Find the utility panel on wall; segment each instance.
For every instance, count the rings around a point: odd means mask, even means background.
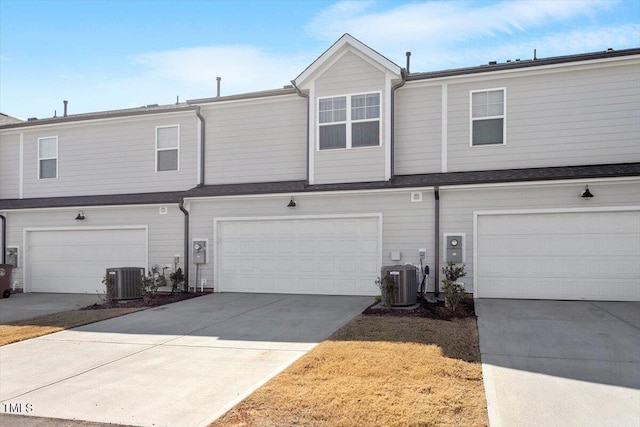
[[[461,233],[457,234],[448,234],[448,233],[444,235],[446,252],[445,255],[445,261],[448,262],[460,263],[464,262],[464,250],[465,234]]]

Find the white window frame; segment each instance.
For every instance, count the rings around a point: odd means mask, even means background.
[[[59,170],[58,153],[59,143],[58,136],[49,136],[45,137],[38,137],[38,144],[37,151],[38,155],[37,174],[37,180],[57,179],[59,175]],[[45,139],[55,139],[56,146],[56,150],[55,157],[41,157],[40,152],[40,141]],[[41,160],[56,160],[56,173],[55,177],[47,178],[43,178],[41,175]]]
[[[174,125],[156,126],[155,131],[155,157],[154,161],[155,165],[155,173],[161,173],[180,172],[180,149],[181,131],[179,123]],[[177,146],[169,148],[158,148],[158,133],[159,129],[165,129],[167,128],[177,128]],[[159,158],[159,152],[164,151],[170,151],[175,149],[177,152],[177,168],[174,170],[164,170],[162,171],[158,170]]]
[[[488,147],[503,146],[507,144],[507,136],[506,132],[507,124],[507,87],[499,87],[497,88],[490,88],[470,91],[469,96],[469,121],[470,125],[469,132],[469,146],[474,148],[481,147]],[[473,93],[491,92],[494,91],[503,91],[503,111],[502,115],[490,116],[475,118],[473,116]],[[473,127],[474,121],[488,120],[491,119],[503,119],[503,124],[502,143],[473,145]]]
[[[379,147],[382,145],[382,130],[383,102],[382,91],[371,91],[369,92],[343,94],[339,94],[330,96],[320,97],[316,98],[316,151],[329,151],[351,149],[363,149]],[[352,110],[352,97],[362,95],[370,95],[377,94],[380,102],[379,109],[379,118],[351,120]],[[378,120],[379,127],[378,131],[379,137],[377,145],[364,146],[360,147],[352,147],[352,123],[359,123],[372,122]],[[320,124],[320,100],[344,97],[346,98],[346,120]],[[346,143],[344,148],[320,148],[320,127],[323,126],[337,125],[344,124],[346,128]]]

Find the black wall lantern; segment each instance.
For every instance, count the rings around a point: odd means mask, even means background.
[[[584,192],[582,193],[581,198],[585,200],[588,200],[594,197],[594,196],[590,191],[588,185],[586,185],[585,188]]]
[[[81,221],[85,220],[85,215],[83,210],[80,210],[77,215],[75,219],[76,220]]]
[[[292,196],[289,203],[288,203],[287,207],[291,209],[296,208],[297,204],[294,200],[293,196]]]

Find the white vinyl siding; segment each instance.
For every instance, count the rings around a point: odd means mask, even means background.
[[[20,133],[8,133],[4,132],[0,134],[0,199],[15,199],[19,198],[19,185],[21,168],[20,167]]]
[[[380,146],[380,118],[381,110],[380,105],[381,97],[379,93],[358,94],[352,95],[318,99],[318,150],[337,149],[348,149],[360,147]]]
[[[640,145],[637,138],[640,133],[640,62],[628,60],[622,63],[607,63],[595,68],[584,68],[576,63],[551,70],[535,72],[529,70],[505,74],[484,80],[479,75],[472,81],[453,81],[448,84],[447,139],[447,156],[448,172],[480,170],[524,168],[638,162],[640,158]],[[507,87],[507,145],[470,146],[470,131],[469,92],[482,87]]]
[[[193,111],[179,113],[152,115],[112,120],[72,123],[56,126],[24,130],[24,154],[23,198],[46,197],[59,197],[127,193],[138,193],[188,190],[198,183],[198,121]],[[169,173],[156,173],[156,126],[171,126],[180,124],[180,170]],[[49,136],[54,128],[58,137],[58,179],[38,179],[38,138]]]
[[[41,179],[58,178],[58,137],[44,137],[38,139],[38,178]]]
[[[415,86],[410,81],[405,86],[397,90],[395,98],[395,140],[394,144],[395,156],[395,173],[399,175],[432,173],[441,172],[442,110],[442,85],[424,86]]]
[[[471,146],[506,144],[505,132],[506,126],[506,89],[503,88],[499,89],[494,89],[470,92],[471,137]]]
[[[206,128],[205,171],[207,184],[219,184],[269,182],[306,179],[307,100],[293,93],[284,97],[244,100],[239,102],[214,104],[203,106],[202,113],[205,118]]]
[[[156,127],[156,172],[167,171],[179,171],[180,125]]]

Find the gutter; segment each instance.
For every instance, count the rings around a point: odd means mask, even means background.
[[[439,261],[440,259],[440,212],[440,192],[439,186],[435,186],[434,189],[434,238],[434,286],[434,297],[437,298],[439,297],[439,287],[440,265]]]
[[[309,172],[310,168],[309,159],[309,140],[310,120],[309,116],[310,104],[311,101],[309,95],[304,93],[295,83],[295,80],[291,80],[291,83],[294,88],[299,96],[307,99],[307,103],[306,126],[306,139],[307,137],[306,146],[306,168],[307,184],[309,181]]]
[[[187,294],[189,287],[189,271],[190,263],[189,253],[190,249],[189,240],[189,212],[184,207],[184,198],[181,198],[179,204],[179,208],[185,216],[184,225],[184,285],[183,292]]]
[[[200,152],[201,156],[200,161],[200,180],[198,184],[198,188],[204,186],[205,182],[205,120],[201,113],[201,106],[196,106],[195,112],[197,117],[200,121]]]
[[[0,260],[1,260],[0,264],[6,264],[6,249],[7,245],[6,226],[6,217],[2,215],[0,215],[0,220],[2,220],[1,232],[2,234],[2,243],[1,247],[2,251],[0,256]]]
[[[390,180],[394,178],[395,164],[395,156],[394,152],[395,136],[395,91],[405,85],[406,81],[408,75],[406,69],[402,68],[401,71],[401,82],[393,86],[391,90],[391,110],[390,114],[391,116],[391,120],[390,127],[391,125],[390,156],[391,156],[390,163],[391,161],[390,170]]]

